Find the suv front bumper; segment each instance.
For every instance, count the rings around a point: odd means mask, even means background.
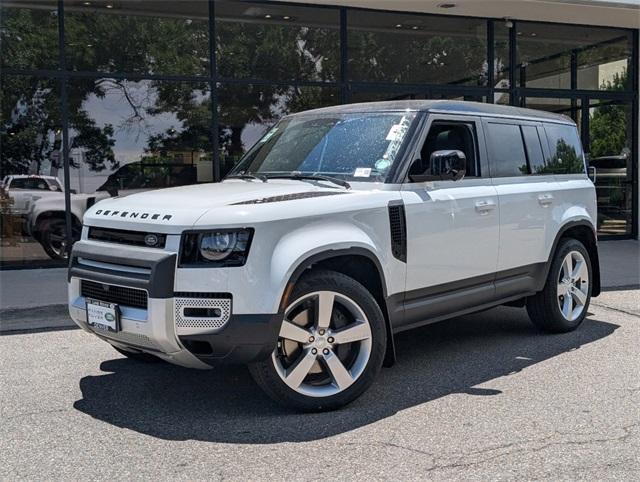
[[[279,328],[283,318],[282,314],[233,314],[232,293],[174,293],[174,278],[176,266],[176,254],[168,251],[131,247],[116,246],[100,243],[80,241],[74,245],[70,260],[69,277],[69,309],[71,317],[80,327],[115,346],[125,350],[149,353],[172,363],[193,368],[208,368],[223,363],[248,363],[268,357],[275,347]],[[146,292],[146,306],[133,307],[120,303],[121,319],[119,332],[109,332],[87,325],[86,301],[81,284],[83,280],[97,283],[106,289],[103,301],[111,301],[106,293],[114,287]],[[185,307],[220,307],[220,317],[210,323],[204,323],[198,318],[185,318]],[[97,292],[92,298],[101,299],[101,294]]]

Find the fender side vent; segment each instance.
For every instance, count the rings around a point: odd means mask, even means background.
[[[390,204],[388,207],[389,213],[391,244],[392,253],[394,257],[401,261],[406,263],[407,257],[407,241],[406,222],[404,204]]]

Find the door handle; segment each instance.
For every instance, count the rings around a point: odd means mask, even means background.
[[[554,198],[552,194],[546,193],[548,194],[542,194],[538,196],[538,200],[539,204],[543,206],[547,206],[553,203]]]
[[[488,214],[491,210],[495,209],[496,205],[496,203],[491,201],[487,201],[486,200],[482,201],[479,201],[475,203],[475,209],[482,215]]]

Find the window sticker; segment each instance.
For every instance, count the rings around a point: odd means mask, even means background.
[[[353,176],[354,177],[366,177],[366,178],[370,177],[372,169],[370,168],[359,167],[355,169]]]
[[[378,171],[383,171],[387,170],[390,166],[392,162],[388,159],[383,157],[383,158],[376,161],[375,165],[375,169]]]
[[[387,142],[388,141],[394,141],[398,139],[400,135],[404,133],[402,129],[402,124],[395,124],[393,125],[392,125],[386,137]]]

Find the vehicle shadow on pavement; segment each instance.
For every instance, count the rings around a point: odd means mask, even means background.
[[[469,396],[500,396],[500,390],[480,388],[475,386],[500,377],[514,375],[528,367],[611,335],[619,326],[590,317],[573,333],[554,335],[541,334],[535,330],[522,309],[499,308],[399,334],[396,339],[398,362],[393,368],[384,369],[374,386],[359,399],[344,409],[328,414],[301,414],[289,411],[272,401],[255,385],[245,367],[224,367],[209,371],[189,370],[163,363],[145,364],[123,358],[103,362],[100,367],[104,375],[84,377],[80,383],[83,398],[74,403],[76,409],[102,421],[148,435],[169,440],[194,440],[230,443],[264,444],[315,440],[350,431],[388,417],[401,410],[452,394],[463,393]]]

